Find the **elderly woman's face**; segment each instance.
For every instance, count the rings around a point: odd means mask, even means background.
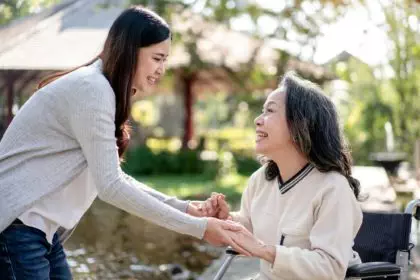
[[[283,89],[277,89],[269,94],[264,105],[262,114],[256,118],[254,122],[256,126],[256,151],[257,153],[271,158],[271,156],[280,150],[289,148],[292,143],[287,123],[286,116],[285,99],[286,95]]]

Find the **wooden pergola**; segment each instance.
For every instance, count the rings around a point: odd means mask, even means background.
[[[67,0],[39,14],[16,21],[0,29],[0,98],[3,97],[3,106],[0,116],[0,137],[12,119],[14,105],[22,100],[22,97],[31,95],[39,78],[49,73],[73,68],[83,64],[90,60],[100,52],[111,24],[125,7],[125,1],[85,0]],[[232,91],[232,82],[222,66],[229,66],[231,70],[240,67],[253,55],[255,43],[252,39],[242,33],[229,31],[217,27],[204,30],[204,36],[197,44],[198,51],[205,62],[213,67],[191,71],[190,64],[192,59],[185,46],[178,44],[172,49],[168,67],[174,74],[176,81],[173,91],[184,97],[183,145],[193,138],[193,110],[194,96],[204,90],[221,90]],[[273,67],[278,53],[272,48],[264,45],[257,58],[260,63],[268,67]],[[320,72],[324,76],[326,72],[322,66],[310,65],[312,73]],[[174,29],[181,30],[194,23],[173,24]],[[302,67],[302,62],[295,62],[292,68]],[[111,4],[104,9],[103,3]]]

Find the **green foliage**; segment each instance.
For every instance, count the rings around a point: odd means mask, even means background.
[[[395,114],[394,126],[398,137],[404,150],[412,155],[414,139],[420,138],[420,123],[418,119],[420,115],[420,73],[419,69],[420,63],[420,41],[419,24],[420,6],[412,1],[404,0],[387,7],[383,7],[386,19],[388,30],[388,35],[394,45],[392,58],[390,62],[395,74],[390,80],[390,84],[397,96],[397,103],[392,107]]]
[[[172,196],[176,196],[180,198],[192,200],[203,200],[208,198],[212,192],[224,193],[229,203],[236,204],[240,202],[241,196],[246,184],[248,177],[233,173],[222,176],[218,176],[216,179],[208,177],[204,175],[197,175],[193,176],[189,175],[162,175],[140,176],[136,176],[137,180],[157,190]]]
[[[230,67],[228,62],[229,56],[219,61],[217,66],[221,66],[232,83],[232,87],[240,89],[247,92],[261,85],[266,86],[267,80],[273,79],[273,75],[281,75],[288,61],[280,50],[277,61],[273,61],[272,69],[259,65],[256,57],[261,54],[262,48],[265,44],[267,39],[272,38],[281,40],[292,41],[298,46],[294,50],[294,56],[307,60],[311,60],[316,46],[316,38],[321,35],[320,29],[323,24],[330,22],[342,14],[342,8],[348,6],[347,1],[335,0],[322,0],[317,1],[303,0],[284,1],[284,7],[274,10],[254,1],[234,0],[215,0],[211,1],[199,0],[129,0],[130,4],[139,4],[150,7],[170,23],[176,22],[194,23],[180,32],[174,29],[174,43],[182,43],[190,59],[188,66],[184,70],[184,75],[193,74],[196,70],[200,70],[215,66],[207,61],[198,50],[197,44],[199,40],[203,38],[206,31],[215,28],[223,28],[228,32],[238,26],[238,20],[244,20],[248,30],[243,30],[249,37],[255,39],[251,47],[251,55],[238,67]],[[267,29],[266,21],[273,23],[271,27]],[[291,37],[292,32],[295,36]]]
[[[418,119],[420,112],[420,73],[419,69],[420,55],[419,49],[420,43],[420,35],[413,26],[419,23],[420,5],[413,5],[406,1],[401,1],[391,5],[382,7],[386,18],[385,25],[380,27],[388,32],[388,37],[394,46],[391,50],[391,59],[386,67],[392,67],[392,77],[384,75],[385,69],[381,66],[371,67],[354,58],[344,62],[340,62],[334,66],[338,76],[349,83],[349,102],[340,107],[346,135],[351,143],[353,154],[357,164],[368,164],[369,152],[385,151],[385,135],[384,124],[389,120],[394,127],[396,149],[407,153],[409,161],[411,157],[415,140],[420,137],[420,123]]]
[[[54,4],[59,2],[59,0],[6,0],[1,2],[0,3],[0,25],[4,25],[15,19],[37,12],[42,9],[50,6]]]
[[[142,175],[165,174],[201,174],[209,178],[214,178],[219,170],[217,161],[213,160],[204,161],[200,157],[200,150],[180,150],[174,153],[171,153],[166,151],[162,151],[158,153],[154,153],[146,146],[140,146],[138,147],[129,149],[126,154],[123,166],[124,171],[134,176]]]
[[[236,167],[238,173],[245,176],[249,176],[261,167],[261,165],[257,160],[255,157],[253,157],[239,153],[235,153],[234,156]]]

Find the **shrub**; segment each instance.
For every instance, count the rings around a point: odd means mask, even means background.
[[[234,154],[234,155],[237,171],[239,174],[248,176],[252,174],[254,172],[261,167],[261,164],[258,162],[256,158],[247,155],[237,154],[238,153]]]
[[[206,178],[213,178],[217,175],[219,168],[219,164],[217,160],[201,160],[200,155],[201,151],[197,150],[180,150],[174,153],[167,151],[162,151],[158,153],[154,153],[146,146],[139,146],[128,150],[126,154],[125,161],[122,166],[124,171],[134,176],[161,174],[201,174],[206,176]]]

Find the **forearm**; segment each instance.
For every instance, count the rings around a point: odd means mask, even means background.
[[[276,248],[275,246],[267,245],[264,244],[262,247],[258,257],[265,260],[266,261],[271,264],[273,264],[275,260],[276,254]]]
[[[124,176],[127,180],[129,183],[138,188],[139,188],[148,194],[152,196],[158,200],[182,212],[186,213],[189,202],[190,201],[183,200],[177,199],[179,198],[169,196],[150,187],[138,181],[130,176],[126,174],[124,174]]]
[[[286,247],[278,245],[274,246],[269,246],[265,252],[264,259],[271,264],[270,270],[275,275],[280,275],[286,279],[304,279],[323,280],[344,279],[346,267],[321,250],[313,250],[303,249],[296,247]]]
[[[187,234],[202,239],[207,226],[207,220],[204,218],[196,218],[181,212],[168,205],[163,203],[154,197],[145,192],[141,189],[133,187],[132,185],[124,182],[124,180],[117,181],[110,187],[111,191],[104,193],[99,192],[99,198],[111,204],[132,214],[168,229],[184,234]]]
[[[231,216],[233,221],[237,222],[243,225],[248,231],[253,232],[252,226],[250,222],[250,219],[244,215],[245,214],[239,211],[240,212],[231,212],[230,215]]]

